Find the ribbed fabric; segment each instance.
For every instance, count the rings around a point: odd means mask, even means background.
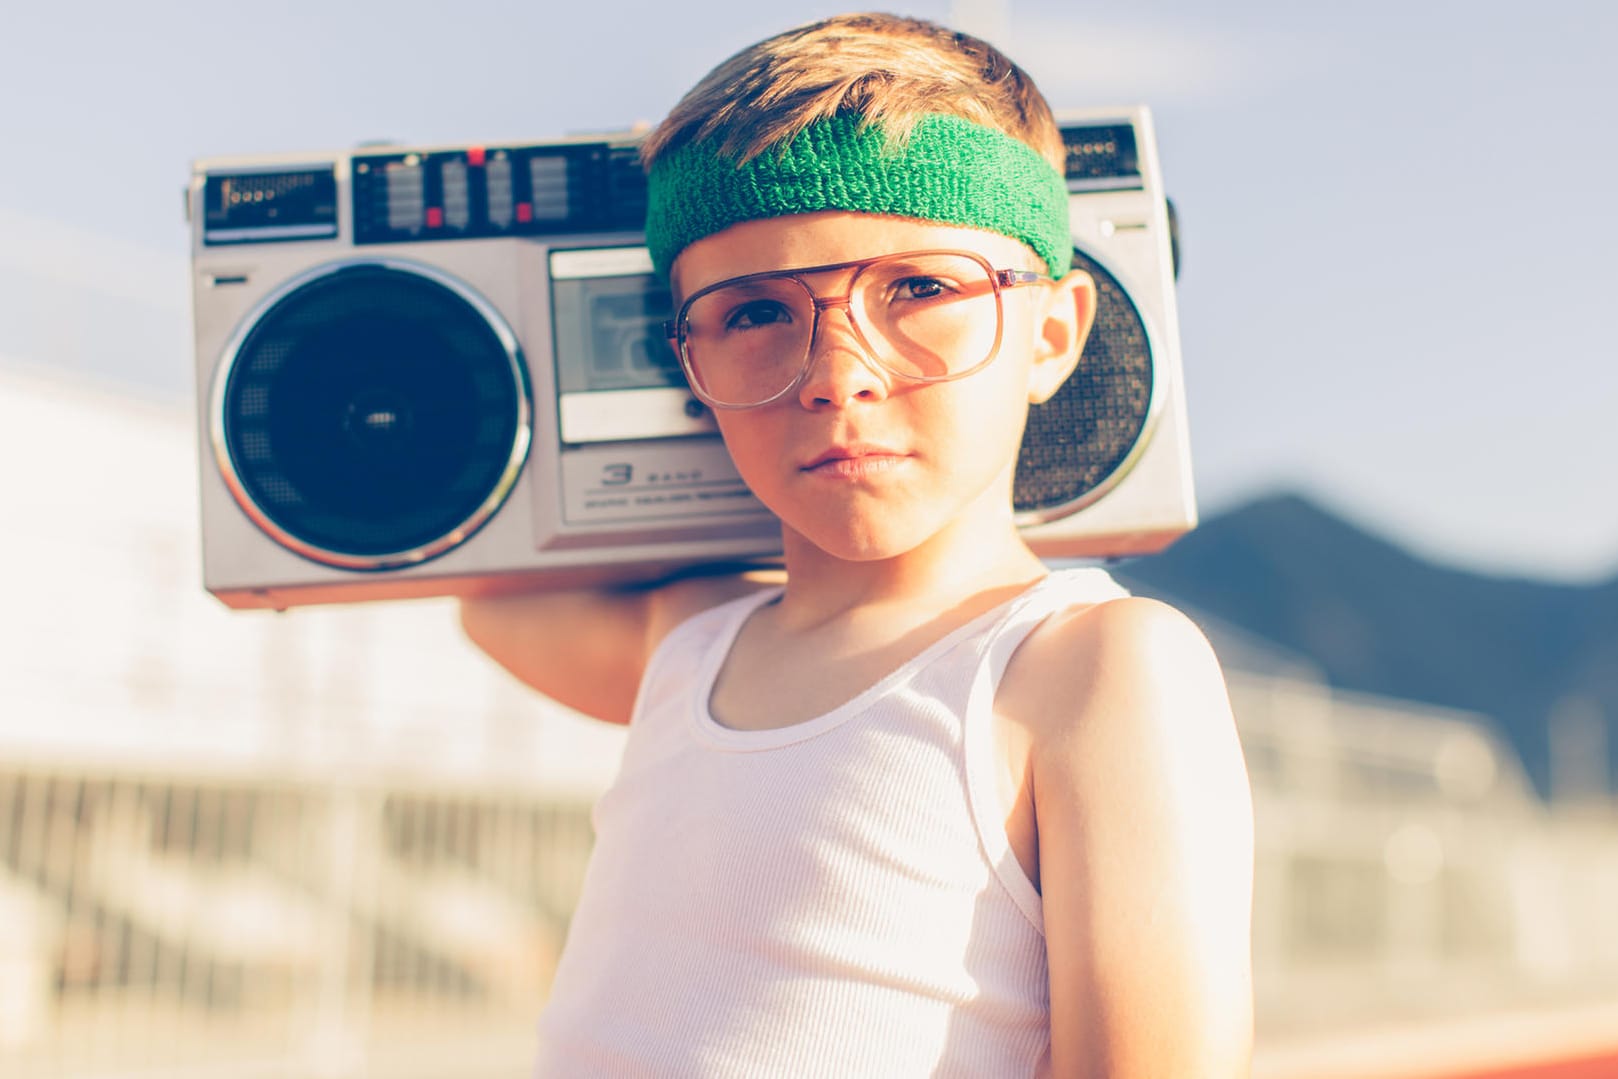
[[[743,622],[777,593],[756,594],[706,612],[680,626],[659,647],[644,678],[619,777],[595,808],[597,843],[541,1028],[539,1077],[774,1077],[1031,1076],[1048,1053],[1048,988],[1040,899],[1009,849],[997,787],[991,701],[1016,645],[1052,611],[1124,595],[1102,570],[1055,572],[1009,603],[963,626],[842,707],[803,723],[769,731],[722,728],[706,710],[715,678]]]

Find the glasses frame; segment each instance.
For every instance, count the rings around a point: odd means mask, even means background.
[[[831,308],[843,308],[851,329],[870,361],[890,377],[909,383],[942,383],[965,378],[985,368],[997,357],[1004,330],[1003,291],[1021,286],[1053,281],[1048,275],[1026,270],[996,268],[983,256],[975,252],[944,248],[889,253],[838,263],[761,272],[725,279],[706,286],[685,299],[675,317],[662,323],[665,335],[673,344],[692,392],[710,408],[734,411],[760,407],[777,401],[800,388],[810,369],[822,313]],[[937,376],[919,376],[893,370],[876,354],[851,306],[854,287],[861,273],[873,264],[907,258],[943,255],[965,257],[985,270],[994,292],[998,328],[992,345],[985,359],[965,370]],[[764,400],[746,404],[729,403],[712,398],[703,389],[690,357],[688,346],[689,313],[693,304],[708,294],[729,286],[771,279],[792,279],[809,298],[813,311],[810,331],[797,374],[780,390]],[[817,294],[803,278],[812,274],[852,270],[847,289],[842,295],[823,297]]]

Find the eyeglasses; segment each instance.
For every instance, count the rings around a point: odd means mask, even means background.
[[[1003,330],[1002,291],[1051,279],[1036,272],[995,268],[979,254],[960,251],[930,250],[889,254],[856,261],[746,275],[709,285],[688,297],[664,331],[674,343],[692,389],[701,400],[717,409],[743,409],[771,403],[797,388],[807,375],[822,311],[843,307],[853,332],[869,357],[892,377],[910,382],[945,382],[969,376],[989,364],[997,354]],[[834,271],[852,271],[845,294],[819,297],[803,278]]]

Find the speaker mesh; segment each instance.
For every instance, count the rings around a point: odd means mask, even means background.
[[[1113,276],[1081,252],[1075,251],[1073,268],[1086,270],[1096,282],[1098,306],[1095,321],[1077,369],[1053,398],[1031,408],[1015,478],[1014,505],[1018,512],[1052,512],[1079,502],[1112,480],[1145,432],[1153,390],[1153,361],[1145,325],[1131,298]]]
[[[415,273],[362,263],[319,277],[282,298],[255,325],[231,364],[223,397],[223,427],[232,466],[253,504],[290,537],[319,550],[350,556],[387,556],[431,547],[469,523],[500,485],[520,441],[526,396],[521,367],[483,315],[453,290]]]

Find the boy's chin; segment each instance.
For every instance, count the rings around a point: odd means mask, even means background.
[[[789,562],[806,558],[865,564],[889,561],[934,548],[952,545],[950,522],[942,521],[933,526],[921,521],[899,522],[888,520],[873,525],[869,522],[819,522],[799,528],[783,522],[784,547]]]
[[[784,544],[789,560],[809,558],[855,563],[874,563],[900,557],[918,548],[926,542],[927,536],[905,536],[885,530],[878,532],[824,526],[800,529],[783,524]]]

